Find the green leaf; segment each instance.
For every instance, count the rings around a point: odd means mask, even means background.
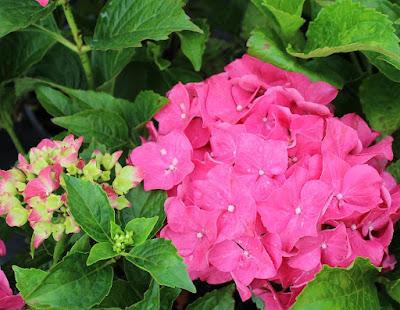
[[[52,88],[48,86],[40,85],[35,87],[35,92],[38,100],[48,113],[55,117],[65,116],[72,115],[80,111],[79,109],[72,100],[59,91]]]
[[[315,20],[310,23],[306,35],[308,39],[303,52],[296,52],[289,45],[288,52],[293,55],[302,58],[323,57],[336,53],[356,51],[363,51],[371,60],[376,66],[378,61],[386,61],[386,66],[389,64],[399,69],[400,67],[400,54],[399,39],[394,33],[394,29],[390,20],[384,15],[372,9],[366,8],[359,3],[348,0],[339,0],[322,9]]]
[[[68,247],[68,244],[71,237],[71,235],[62,234],[61,239],[58,241],[57,242],[54,251],[53,259],[53,263],[57,263],[64,253]]]
[[[144,295],[144,299],[141,301],[127,308],[127,310],[155,310],[160,309],[160,289],[159,285],[154,279],[151,283],[149,288]]]
[[[199,19],[193,21],[202,29],[203,33],[198,33],[187,31],[183,31],[177,33],[181,41],[181,48],[183,53],[190,61],[194,67],[195,71],[199,71],[201,69],[202,59],[205,49],[205,45],[208,40],[210,36],[210,29],[205,19]]]
[[[92,138],[88,147],[83,150],[80,154],[80,158],[85,160],[85,162],[89,162],[93,153],[96,149],[100,151],[103,155],[104,154],[107,152],[106,146],[98,142],[95,137],[92,137]]]
[[[128,307],[134,303],[135,303],[141,300],[135,295],[133,290],[127,281],[120,279],[116,279],[118,280],[114,281],[110,292],[107,296],[99,305],[94,307],[93,309],[108,309],[110,308],[125,309],[125,307]]]
[[[400,182],[400,160],[396,160],[398,161],[391,163],[387,169],[385,170],[388,172],[396,179],[397,184],[399,184]]]
[[[126,123],[122,117],[115,112],[101,109],[97,110],[89,110],[77,113],[71,116],[58,117],[53,119],[53,122],[57,125],[66,128],[73,133],[79,136],[84,136],[86,141],[90,141],[94,136],[98,142],[107,146],[108,148],[113,149],[122,147],[128,143],[128,128]]]
[[[44,271],[43,270],[31,268],[29,269],[21,268],[15,265],[11,268],[13,268],[15,274],[15,278],[17,283],[17,287],[20,292],[21,292],[22,296],[25,296],[26,292],[30,292],[34,290],[42,281],[47,275],[49,273]]]
[[[0,39],[0,83],[19,77],[23,74],[33,65],[39,62],[56,42],[55,40],[44,34],[34,31],[24,30],[26,31],[12,33]],[[35,3],[35,1],[23,1],[27,3],[31,2]],[[0,7],[0,15],[2,9]],[[1,15],[0,17],[0,25],[1,23]]]
[[[155,226],[149,236],[150,238],[153,237],[162,226],[166,216],[164,210],[164,203],[167,197],[166,191],[159,190],[145,191],[142,183],[136,187],[130,190],[126,195],[126,199],[131,203],[131,207],[123,209],[120,213],[121,217],[122,226],[125,227],[132,220],[136,218],[150,218],[158,215],[158,220]]]
[[[272,21],[265,16],[252,2],[250,2],[247,8],[242,21],[242,29],[240,37],[247,41],[253,30],[258,27],[263,27],[270,26],[271,28]]]
[[[400,127],[400,84],[394,82],[388,79],[382,74],[375,74],[366,79],[364,79],[360,88],[359,93],[363,111],[368,119],[369,123],[372,128],[381,132],[385,135],[391,135],[396,129]]]
[[[98,242],[112,242],[110,235],[110,222],[115,220],[115,213],[110,204],[106,193],[101,189],[100,185],[62,174],[66,185],[67,199],[68,207],[76,223],[92,238]]]
[[[128,223],[127,224],[125,228],[125,232],[127,232],[131,231],[134,233],[133,238],[134,242],[133,245],[136,246],[144,242],[148,237],[152,231],[158,220],[158,216],[154,216],[156,217],[148,218],[136,218],[132,220]]]
[[[129,48],[118,51],[101,51],[93,50],[91,54],[91,61],[93,72],[95,79],[96,85],[101,85],[108,81],[114,79],[123,69],[130,61],[134,53],[134,49]]]
[[[127,279],[133,290],[135,294],[138,299],[139,300],[143,299],[144,295],[144,294],[149,287],[152,279],[151,275],[146,271],[139,268],[131,263],[125,259],[124,260],[124,271]]]
[[[235,284],[231,284],[221,289],[214,290],[197,299],[196,301],[189,305],[186,309],[189,310],[233,310],[235,306],[235,301],[233,295],[235,288]]]
[[[386,289],[386,291],[390,297],[399,303],[400,303],[400,279],[390,280],[389,280],[385,278],[384,281],[382,281]]]
[[[252,298],[253,303],[256,305],[257,309],[262,310],[266,309],[265,308],[265,304],[263,300],[258,296],[255,296],[253,293],[251,300]]]
[[[140,268],[149,272],[160,285],[164,285],[172,287],[177,287],[185,289],[191,292],[195,292],[196,290],[187,272],[187,266],[183,263],[183,259],[177,253],[177,249],[172,245],[171,241],[163,238],[159,238],[157,239],[147,240],[141,244],[131,249],[130,253],[124,253],[125,258]]]
[[[172,306],[174,302],[177,298],[181,292],[181,289],[177,288],[173,288],[164,286],[160,288],[160,310],[168,310],[172,309]]]
[[[306,287],[301,294],[297,297],[297,301],[291,309],[295,310],[322,309],[331,309],[366,310],[370,309],[372,310],[379,309],[379,302],[376,288],[374,281],[380,270],[370,263],[369,259],[358,257],[349,267],[344,269],[336,267],[333,268],[325,265],[321,271],[317,273],[315,279],[307,283]]]
[[[89,240],[89,236],[86,234],[85,234],[75,243],[67,254],[68,255],[70,255],[77,252],[85,253],[89,253],[89,252],[91,248]]]
[[[110,0],[106,5],[101,12],[94,32],[93,40],[88,41],[92,48],[96,49],[105,50],[112,49],[117,50],[129,47],[140,47],[142,41],[147,39],[156,40],[166,40],[169,34],[175,31],[188,30],[202,32],[197,26],[190,22],[188,17],[181,8],[182,4],[180,0],[165,0],[161,1],[155,0],[121,0],[123,1]]]
[[[111,224],[111,237],[113,241],[114,239],[114,237],[118,234],[122,234],[124,233],[120,226],[114,222],[109,223]]]
[[[344,83],[343,78],[332,70],[325,70],[325,66],[317,66],[317,68],[309,68],[310,64],[309,62],[298,59],[288,54],[285,50],[283,43],[275,31],[268,27],[262,27],[264,28],[255,29],[247,43],[249,55],[256,57],[268,63],[270,63],[284,70],[289,71],[298,72],[306,75],[313,81],[325,81],[338,88],[342,88]],[[319,72],[315,69],[319,68]]]
[[[304,0],[293,0],[289,1],[285,0],[264,0],[262,4],[274,15],[279,25],[282,32],[283,37],[289,40],[296,34],[300,27],[304,24],[305,20],[301,16]]]
[[[88,267],[89,266],[92,265],[97,262],[103,260],[109,259],[114,257],[118,255],[118,254],[114,252],[113,247],[113,245],[109,242],[102,242],[96,244],[91,248],[89,256],[86,263]]]
[[[57,84],[72,88],[86,88],[86,78],[78,54],[72,51],[63,45],[61,44],[57,44],[53,47],[52,47],[39,63],[38,63],[28,72],[27,76],[49,80]]]
[[[11,32],[28,26],[36,21],[44,18],[50,14],[54,10],[56,6],[56,1],[51,1],[47,6],[43,7],[36,1],[16,0],[2,0],[0,7],[0,37],[1,37]]]
[[[146,50],[148,55],[153,58],[154,62],[161,71],[165,70],[166,69],[171,65],[170,61],[163,58],[162,56],[167,46],[164,42],[160,42],[154,43],[150,41],[148,42],[147,43],[147,50]]]
[[[18,282],[21,294],[26,303],[31,306],[37,307],[71,309],[88,309],[102,301],[109,292],[111,288],[113,275],[113,268],[105,264],[98,264],[88,267],[86,265],[87,255],[80,253],[76,253],[67,256],[59,263],[49,270],[49,271],[38,284],[21,287],[22,284]],[[20,269],[15,269],[22,281],[32,274],[32,271]],[[36,281],[39,277],[39,273],[35,273]]]

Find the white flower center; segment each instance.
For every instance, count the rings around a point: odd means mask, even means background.
[[[185,119],[187,115],[184,113],[182,113],[181,116],[182,119]]]
[[[296,208],[295,211],[296,215],[299,215],[301,212],[301,206],[300,206]]]
[[[351,227],[352,230],[356,230],[357,228],[358,227],[354,224],[352,224]]]
[[[267,117],[263,117],[262,120],[265,124],[268,120]]]
[[[200,232],[197,233],[197,238],[201,239],[203,236],[204,235]]]
[[[339,201],[340,200],[343,198],[343,195],[340,193],[338,193],[336,197]]]
[[[261,176],[265,174],[265,172],[263,170],[259,170],[259,175]]]
[[[238,105],[236,109],[238,110],[236,111],[242,111],[243,110],[243,106],[242,105]]]
[[[162,155],[166,155],[167,153],[167,151],[163,148],[164,149],[160,149],[162,150],[160,151]]]
[[[228,211],[230,212],[234,212],[235,208],[235,206],[231,205],[228,206]]]
[[[321,244],[321,248],[324,249],[328,248],[327,247],[327,245],[325,241]]]

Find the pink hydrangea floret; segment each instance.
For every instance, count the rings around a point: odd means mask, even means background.
[[[374,142],[380,133],[371,129],[361,117],[353,113],[340,118],[334,117],[332,101],[339,91],[325,82],[312,82],[302,74],[284,71],[250,56],[246,55],[225,67],[225,72],[211,77],[203,82],[176,85],[166,95],[171,101],[155,115],[158,125],[158,132],[152,123],[147,124],[151,137],[131,153],[128,162],[144,169],[144,186],[146,190],[167,189],[169,197],[165,204],[167,223],[159,235],[172,241],[185,261],[192,280],[198,278],[211,284],[218,284],[234,280],[243,300],[249,299],[253,294],[263,299],[267,309],[287,309],[292,306],[304,287],[325,264],[334,267],[348,267],[357,256],[368,257],[373,264],[387,270],[394,269],[395,260],[388,250],[393,234],[394,223],[400,218],[400,187],[389,173],[384,170],[393,158],[391,137],[385,137],[379,142]]]

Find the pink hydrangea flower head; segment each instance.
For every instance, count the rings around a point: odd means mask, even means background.
[[[1,269],[0,272],[0,308],[6,310],[11,310],[22,309],[22,308],[25,304],[25,303],[20,294],[14,295],[7,279],[3,271]]]

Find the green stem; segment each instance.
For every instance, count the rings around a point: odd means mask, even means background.
[[[81,61],[88,83],[89,89],[94,89],[95,87],[94,79],[89,59],[87,53],[90,49],[90,47],[84,45],[82,38],[70,8],[68,1],[62,2],[61,0],[61,4],[68,24],[71,30],[75,42],[77,46],[78,51],[77,51]]]
[[[26,155],[25,151],[22,145],[17,136],[13,127],[7,127],[5,128],[7,132],[12,140],[18,152],[24,156]]]
[[[66,39],[61,35],[51,31],[37,24],[33,24],[33,25],[48,35],[74,52],[79,53],[77,46],[68,40]],[[24,31],[24,29],[20,29],[23,31]]]
[[[356,54],[354,53],[356,52],[350,52],[350,57],[353,63],[356,67],[358,72],[361,74],[363,74],[363,71],[359,62]]]

